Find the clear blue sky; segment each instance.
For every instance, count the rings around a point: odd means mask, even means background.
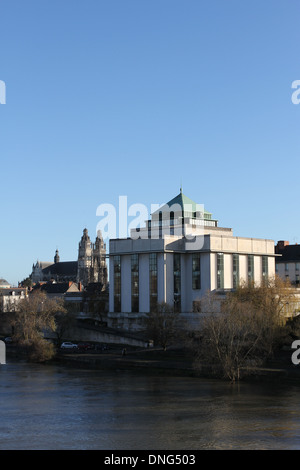
[[[1,205],[0,276],[15,284],[29,275],[34,261],[52,261],[57,247],[62,261],[77,260],[78,243],[85,226],[94,240],[97,225],[96,208],[103,203],[118,205],[119,195],[127,195],[129,204],[142,203],[150,208],[150,204],[167,202],[178,193],[182,182],[184,193],[213,213],[220,226],[232,227],[236,236],[282,239],[300,243],[299,192],[300,106],[291,103],[292,81],[300,79],[299,40],[300,5],[296,0],[0,0],[0,79],[6,83],[6,105],[0,105]]]

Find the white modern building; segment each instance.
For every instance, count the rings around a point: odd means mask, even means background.
[[[275,259],[274,240],[235,237],[231,228],[218,227],[218,221],[212,218],[212,214],[204,210],[203,206],[195,203],[180,191],[178,195],[154,213],[143,228],[132,231],[130,238],[110,240],[109,257],[109,311],[108,316],[109,326],[131,329],[139,329],[145,313],[149,313],[159,303],[167,303],[180,313],[191,314],[195,311],[195,306],[203,296],[212,291],[223,293],[229,289],[233,289],[242,281],[253,281],[258,284],[266,277],[275,275]]]

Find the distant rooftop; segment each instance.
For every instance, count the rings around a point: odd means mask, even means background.
[[[44,274],[61,275],[67,275],[72,276],[70,275],[76,276],[77,272],[78,262],[76,261],[69,261],[65,262],[62,262],[54,263],[43,269]]]
[[[275,248],[275,254],[279,254],[283,255],[281,257],[276,259],[277,264],[278,263],[282,262],[282,263],[290,261],[300,262],[300,245],[296,244],[292,245],[290,245],[288,241],[283,241],[283,240],[278,242]]]
[[[0,288],[9,288],[12,286],[4,279],[0,279]]]

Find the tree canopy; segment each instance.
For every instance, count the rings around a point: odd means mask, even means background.
[[[11,322],[13,327],[14,332],[13,336],[16,343],[26,349],[30,359],[34,361],[39,361],[49,359],[55,354],[53,344],[44,339],[45,331],[55,331],[56,327],[55,316],[60,312],[64,312],[65,310],[62,299],[49,299],[45,293],[39,292],[35,292],[19,302],[17,310],[13,317]]]

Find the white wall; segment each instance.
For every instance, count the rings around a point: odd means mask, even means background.
[[[227,289],[231,289],[233,286],[233,267],[232,254],[226,254],[225,252],[224,257],[224,288]]]
[[[110,257],[109,260],[109,311],[112,312],[114,311],[114,264],[113,257]]]
[[[241,254],[243,255],[239,255],[239,279],[240,283],[247,282],[248,282],[248,257],[249,256]]]
[[[224,256],[224,288],[230,290],[233,286],[233,270],[232,253],[239,254],[239,268],[240,282],[248,280],[248,254],[254,254],[254,278],[257,283],[261,283],[262,275],[262,260],[261,255],[274,254],[274,242],[268,240],[248,239],[229,236],[205,235],[204,240],[203,251],[200,250],[201,276],[201,289],[195,291],[192,287],[192,253],[188,250],[181,254],[181,291],[182,311],[192,312],[193,301],[202,298],[207,292],[217,289],[217,251],[210,251],[218,249]],[[121,254],[121,298],[122,312],[127,313],[131,312],[131,253],[139,253],[139,312],[149,312],[149,253],[157,251],[157,275],[158,303],[166,302],[173,306],[174,296],[173,250],[184,249],[183,240],[173,239],[169,236],[167,239],[153,240],[116,240],[110,243],[111,252],[110,269],[110,311],[113,312],[113,298],[114,294],[113,277],[113,254]],[[268,257],[269,277],[275,275],[275,261],[273,257]]]
[[[260,256],[254,256],[254,280],[255,284],[260,284],[262,280],[262,257]]]

